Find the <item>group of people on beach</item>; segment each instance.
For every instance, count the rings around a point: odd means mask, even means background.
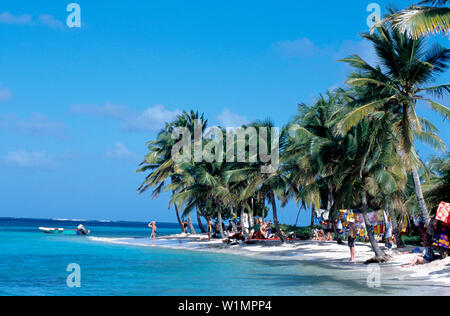
[[[214,239],[222,239],[228,242],[255,240],[274,240],[280,237],[275,230],[271,220],[265,221],[261,218],[256,219],[256,223],[251,226],[250,221],[246,221],[244,216],[243,221],[230,221],[230,222],[227,228],[224,223],[216,221],[215,225],[211,218],[208,218],[208,222],[207,231],[209,240]],[[284,231],[280,230],[282,235],[287,238],[289,238]],[[224,236],[221,235],[220,229],[220,225],[222,225],[222,229]]]
[[[230,243],[231,242],[254,240],[274,240],[280,237],[273,227],[272,221],[265,221],[261,218],[257,219],[255,225],[251,226],[245,223],[231,221],[228,227],[218,221],[214,222],[211,217],[207,217],[207,228],[208,240],[214,238],[219,239],[223,239]],[[419,247],[408,253],[417,253],[417,255],[410,264],[402,266],[406,268],[428,263],[434,260],[435,256],[432,246],[437,226],[437,221],[433,219],[428,226],[421,230],[423,247]],[[345,232],[348,236],[348,246],[350,249],[350,257],[349,262],[356,263],[356,259],[355,242],[358,235],[358,231],[355,220],[351,219]],[[319,222],[326,227],[321,230],[313,230],[313,240],[322,241],[333,241],[332,230],[326,223]],[[151,230],[150,236],[153,241],[154,246],[156,242],[156,235],[157,229],[156,222],[152,221],[147,225]],[[280,230],[282,235],[288,239],[296,239],[295,234],[286,235],[284,231]],[[221,235],[220,225],[222,225],[222,230],[225,236]],[[187,222],[185,227],[187,229]]]

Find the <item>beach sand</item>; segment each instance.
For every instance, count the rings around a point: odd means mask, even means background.
[[[269,241],[250,244],[241,243],[237,245],[229,245],[221,240],[213,240],[209,241],[206,235],[196,235],[178,234],[157,238],[156,246],[177,249],[182,249],[248,256],[268,260],[294,260],[308,262],[314,262],[318,264],[324,264],[335,269],[349,271],[355,273],[367,273],[369,266],[363,263],[374,256],[369,243],[356,243],[356,257],[357,263],[349,263],[349,249],[347,245],[339,245],[335,242],[315,241],[290,241],[284,245],[277,241]],[[417,247],[409,246],[399,249],[386,250],[384,244],[379,245],[391,258],[389,262],[381,264],[384,282],[395,284],[413,280],[417,281],[416,284],[441,287],[444,295],[450,295],[450,258],[443,260],[437,260],[428,264],[403,269],[401,265],[410,264],[416,255],[406,253]],[[118,238],[113,240],[108,238],[108,242],[149,247],[153,245],[150,239],[136,239]],[[95,240],[104,241],[99,238],[91,237]]]

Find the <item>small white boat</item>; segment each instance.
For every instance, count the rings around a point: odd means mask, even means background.
[[[61,228],[51,228],[43,227],[39,227],[39,230],[47,234],[61,234],[63,233],[65,229]]]
[[[78,229],[71,229],[57,228],[39,227],[38,229],[46,234],[55,234],[74,235],[89,235],[90,231],[84,228],[84,226],[80,225]]]

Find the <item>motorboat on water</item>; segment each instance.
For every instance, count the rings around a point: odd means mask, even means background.
[[[90,230],[87,229],[83,226],[85,225],[80,224],[77,228],[77,235],[88,235],[90,234]]]
[[[81,235],[85,236],[90,234],[90,230],[89,230],[84,227],[85,226],[80,224],[77,228],[77,229],[54,228],[43,227],[39,227],[39,230],[47,234],[56,234],[75,235]]]

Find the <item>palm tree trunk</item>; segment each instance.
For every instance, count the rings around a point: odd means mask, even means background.
[[[371,224],[368,217],[368,208],[367,193],[363,188],[362,195],[362,202],[363,214],[364,220],[370,243],[375,254],[377,260],[384,260],[386,259],[386,255],[382,249],[380,249],[379,245],[375,239],[373,230],[371,226]]]
[[[300,216],[301,208],[300,208],[297,214],[296,220],[294,226],[295,227],[297,227],[299,216]]]
[[[191,234],[196,234],[196,232],[192,223],[191,217],[189,213],[188,216],[188,223],[190,230]]]
[[[180,228],[182,232],[183,234],[184,232],[184,226],[181,220],[177,206],[175,204],[175,209],[177,218]]]
[[[328,183],[328,193],[327,206],[327,210],[329,213],[329,219],[331,216],[331,211],[334,204],[333,188],[332,187],[330,183]]]
[[[201,215],[199,210],[197,206],[197,217],[198,225],[201,231],[201,233],[206,233],[206,231],[202,223],[201,219]]]
[[[219,229],[221,236],[222,239],[226,238],[225,237],[223,229],[222,220],[222,214],[220,210],[218,212],[218,219]]]
[[[421,184],[419,175],[417,170],[415,166],[413,166],[412,169],[412,173],[414,182],[415,190],[418,201],[419,207],[421,211],[423,220],[425,225],[428,226],[431,220],[426,204],[424,198]]]
[[[250,212],[248,213],[249,215],[249,227],[250,225],[249,229],[251,230],[254,225],[253,211],[254,209],[254,199],[252,198],[251,197],[252,205]]]
[[[333,188],[331,184],[332,183],[328,183],[328,193],[327,204],[328,220],[332,222],[332,226],[334,234],[335,234],[336,240],[338,244],[343,244],[343,242],[340,237],[336,227],[334,219],[332,215],[333,215],[332,208],[334,204],[334,201]]]
[[[286,239],[282,234],[279,226],[279,222],[278,220],[276,203],[274,195],[272,191],[271,196],[272,208],[273,214],[273,218],[276,231],[280,238],[282,243],[286,243]]]
[[[310,239],[314,238],[313,237],[314,222],[315,214],[315,208],[316,207],[312,206],[311,210],[311,214],[310,231]]]
[[[405,245],[402,240],[400,231],[398,227],[398,225],[397,218],[396,218],[394,210],[391,208],[390,207],[389,213],[391,218],[392,224],[393,234],[395,237],[397,248],[404,248],[405,246]]]

